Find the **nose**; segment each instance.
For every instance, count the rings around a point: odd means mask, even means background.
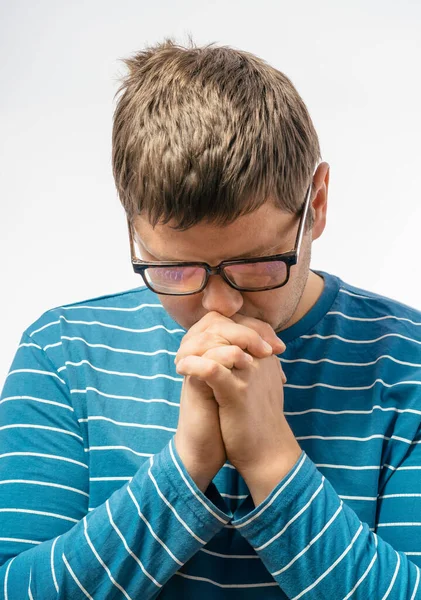
[[[239,311],[243,304],[243,297],[241,292],[229,286],[220,275],[211,275],[202,297],[202,305],[208,312],[215,311],[229,318]]]

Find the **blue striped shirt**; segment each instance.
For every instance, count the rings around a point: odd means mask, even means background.
[[[278,334],[287,346],[280,359],[288,380],[285,389],[284,413],[303,451],[294,467],[259,506],[255,507],[243,478],[226,462],[203,495],[191,479],[174,447],[182,379],[176,372],[173,360],[186,331],[167,314],[154,293],[143,287],[49,310],[25,330],[4,386],[0,406],[0,598],[143,599],[293,599],[306,598],[409,599],[421,598],[420,572],[421,552],[421,312],[401,303],[352,286],[330,274],[318,270],[325,280],[324,292],[310,311],[297,323]]]

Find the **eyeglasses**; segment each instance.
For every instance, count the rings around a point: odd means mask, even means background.
[[[282,287],[288,282],[290,275],[290,268],[298,262],[307,214],[311,196],[312,184],[310,183],[302,210],[294,250],[285,253],[267,256],[242,259],[227,260],[214,267],[204,262],[165,261],[147,262],[136,257],[131,222],[127,219],[129,232],[131,259],[134,272],[141,275],[146,286],[157,294],[183,296],[197,294],[204,290],[211,275],[219,275],[233,288],[244,292],[264,291]]]

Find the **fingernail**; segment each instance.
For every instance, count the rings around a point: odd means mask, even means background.
[[[253,358],[250,354],[246,353],[245,352],[245,357],[248,362],[253,362]]]
[[[265,341],[263,341],[263,345],[265,350],[268,352],[272,353],[272,346],[268,343]]]

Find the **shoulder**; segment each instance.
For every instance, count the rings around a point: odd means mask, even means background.
[[[155,328],[159,326],[171,328],[179,327],[163,308],[158,296],[146,287],[142,286],[121,292],[95,297],[51,308],[47,310],[26,328],[24,334],[33,339],[38,339],[44,345],[56,341],[62,336],[64,331],[68,335],[81,329],[88,327],[99,336],[106,329],[135,332],[137,328]]]
[[[399,324],[405,328],[418,333],[418,336],[421,340],[421,310],[408,305],[403,302],[360,287],[352,285],[339,278],[336,278],[339,285],[338,293],[331,307],[331,313],[337,312],[338,314],[342,311],[344,316],[356,323],[360,322],[371,323],[377,322],[392,325],[394,329]]]

